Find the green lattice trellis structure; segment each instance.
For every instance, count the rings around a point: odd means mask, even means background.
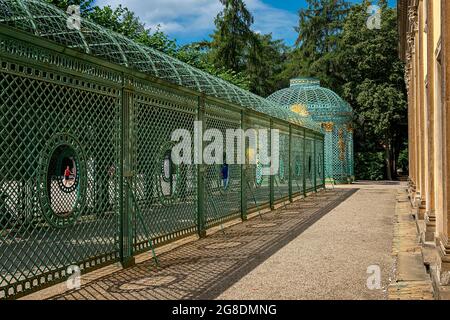
[[[169,56],[158,51],[135,42],[119,34],[99,26],[86,19],[81,19],[81,30],[70,30],[67,25],[69,16],[64,12],[42,0],[0,0],[0,22],[18,29],[26,31],[68,47],[147,74],[196,91],[204,93],[209,96],[220,98],[226,101],[271,115],[311,129],[318,130],[318,126],[310,118],[300,117],[291,111],[281,109],[275,104],[251,93]]]
[[[325,132],[325,176],[327,181],[338,183],[347,183],[354,180],[353,130],[351,124],[353,113],[351,107],[334,92],[326,88],[321,87],[319,79],[311,78],[296,78],[291,80],[291,84],[289,88],[282,89],[272,94],[268,99],[282,106],[284,110],[289,110],[306,117],[311,116],[313,120],[322,126]]]
[[[22,0],[0,0],[0,299],[16,297],[66,279],[69,265],[77,265],[84,272],[116,261],[129,266],[137,253],[192,234],[205,235],[206,229],[236,218],[246,219],[248,214],[324,187],[320,165],[324,164],[323,135],[320,127],[309,116],[290,111],[156,51],[142,46],[85,20],[80,31],[67,29],[67,14],[42,1]],[[277,175],[263,176],[261,163],[230,165],[228,187],[223,186],[219,165],[191,164],[174,165],[171,158],[171,134],[176,129],[184,129],[192,135],[195,121],[201,122],[204,129],[280,129],[281,164]],[[70,173],[67,177],[64,167],[70,167]],[[245,155],[251,150],[246,142]]]

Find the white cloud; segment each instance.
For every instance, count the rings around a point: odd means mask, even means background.
[[[222,6],[218,0],[97,0],[96,4],[100,6],[109,5],[115,7],[121,4],[135,12],[148,27],[154,28],[158,25],[172,37],[179,39],[188,38],[207,38],[210,33],[214,30],[214,19],[218,13],[222,10]],[[255,17],[254,29],[262,33],[273,33],[275,38],[292,38],[293,34],[293,27],[297,22],[297,18],[296,14],[269,6],[261,0],[245,0],[249,9]]]
[[[97,0],[96,4],[100,6],[109,5],[115,7],[121,4],[126,7],[135,12],[148,27],[154,28],[158,25],[161,25],[161,29],[170,34],[188,35],[193,36],[202,34],[214,28],[214,18],[221,9],[220,1],[208,0],[123,0]]]
[[[292,12],[276,8],[266,4],[260,0],[246,0],[247,5],[251,12],[253,13],[255,22],[253,28],[264,34],[271,33],[273,34],[275,38],[280,38],[290,40],[295,37],[294,28],[298,23],[298,15]]]

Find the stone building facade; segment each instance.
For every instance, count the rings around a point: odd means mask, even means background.
[[[421,232],[421,238],[425,254],[425,263],[429,265],[432,276],[445,292],[450,284],[450,114],[449,110],[450,106],[450,0],[398,0],[398,9],[401,57],[405,62],[405,78],[408,94],[409,144],[409,192]]]

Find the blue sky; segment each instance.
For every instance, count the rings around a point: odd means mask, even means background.
[[[96,0],[96,4],[102,6],[108,4],[114,7],[120,4],[129,8],[135,12],[148,27],[155,28],[158,24],[171,38],[175,38],[179,44],[183,44],[201,40],[208,39],[214,28],[214,18],[222,8],[218,0]],[[291,45],[295,42],[296,36],[294,29],[298,22],[298,10],[306,5],[306,1],[302,0],[245,0],[247,6],[254,16],[255,22],[253,26],[254,30],[261,33],[272,33],[275,39],[284,39],[287,45]],[[389,5],[396,6],[396,0],[389,0]],[[351,2],[360,2],[363,0],[351,0]]]

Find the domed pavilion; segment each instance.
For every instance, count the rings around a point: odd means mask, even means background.
[[[332,183],[348,183],[354,180],[353,128],[351,123],[353,114],[351,106],[335,93],[329,89],[321,87],[319,79],[311,78],[301,77],[290,80],[290,87],[277,91],[267,98],[277,103],[282,107],[306,117],[311,116],[314,121],[321,125],[325,133],[325,174],[327,182]]]

